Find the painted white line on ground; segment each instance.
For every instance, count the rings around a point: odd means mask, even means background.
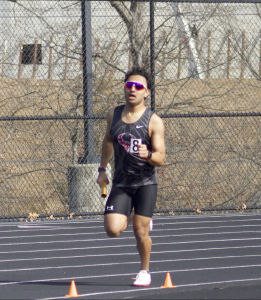
[[[38,283],[45,282],[63,281],[68,280],[68,282],[72,280],[89,279],[99,278],[98,279],[127,276],[132,276],[138,274],[136,273],[124,273],[122,274],[105,274],[93,275],[83,276],[73,277],[53,278],[34,280],[19,281],[9,282],[0,282],[0,286],[10,285]],[[245,265],[241,266],[224,267],[212,268],[204,268],[194,269],[174,270],[169,270],[171,269],[165,270],[149,272],[152,274],[159,274],[164,273],[166,274],[167,272],[172,273],[198,271],[220,270],[223,269],[230,269],[245,268],[260,267],[261,265],[252,265],[246,266],[248,265]]]
[[[220,218],[238,218],[240,219],[245,217],[260,216],[261,216],[261,214],[259,213],[231,213],[227,214],[217,214],[189,215],[184,216],[186,215],[179,216],[181,215],[167,216],[160,216],[154,215],[153,218],[155,220],[165,220],[167,219],[172,220],[193,219],[204,219],[211,218],[209,219]],[[48,220],[44,221],[39,221],[39,220],[28,223],[22,222],[12,222],[11,224],[7,222],[0,222],[0,227],[12,227],[23,226],[22,224],[26,224],[25,226],[34,226],[45,224],[47,226],[51,224],[64,224],[69,225],[67,224],[88,223],[99,223],[104,222],[103,218],[98,218],[100,219],[94,219],[66,220],[56,220],[52,221]]]
[[[55,266],[55,265],[43,267],[29,268],[6,269],[4,269],[0,270],[0,272],[19,272],[40,270],[57,269],[66,269],[93,267],[98,267],[102,266],[105,267],[110,266],[123,265],[140,264],[140,260],[138,259],[137,261],[125,262],[109,263],[89,264],[81,265],[77,265]],[[157,260],[151,260],[149,264],[156,263],[177,262],[196,261],[206,260],[221,259],[245,258],[260,257],[261,255],[256,254],[258,255],[248,255],[226,256],[205,257],[177,259]],[[76,257],[71,257],[74,258]]]
[[[248,245],[248,246],[221,247],[209,248],[200,248],[186,249],[176,250],[156,251],[152,251],[151,254],[177,253],[184,252],[208,251],[219,250],[241,249],[261,248],[261,245],[251,245],[253,246]],[[31,255],[31,253],[54,252],[65,251],[85,250],[96,249],[101,247],[83,247],[81,248],[57,249],[39,250],[34,250],[29,252],[27,251],[12,251],[0,252],[0,254],[5,254],[28,253],[28,255]],[[130,253],[111,253],[95,254],[91,254],[80,256],[78,257],[89,257],[98,256],[96,257],[102,256],[100,257],[109,256],[117,256],[134,255],[138,255],[138,253],[134,253],[132,252]],[[51,258],[45,257],[47,258],[39,258],[17,259],[10,259],[10,261],[18,261],[40,259],[52,259],[52,256]],[[105,248],[132,247],[136,247],[136,245],[118,245],[116,246],[111,246]],[[63,257],[59,256],[60,259],[66,259],[71,257],[73,256],[65,256]],[[156,244],[153,244],[153,246],[157,246],[157,245],[161,246],[166,244],[164,243],[160,243]],[[0,261],[1,262],[6,260],[4,260]]]
[[[57,241],[59,240],[51,241],[46,241],[32,242],[12,243],[8,243],[0,244],[0,246],[11,246],[16,245],[14,246],[25,245],[46,244],[60,243],[64,243],[85,242],[89,242],[93,241],[97,242],[102,241],[116,241],[123,240],[134,239],[134,235],[130,237],[118,237],[114,239],[108,238],[96,239],[92,239],[72,240],[65,240]],[[207,233],[186,234],[176,235],[168,235],[154,236],[150,235],[151,238],[156,238],[177,237],[197,236],[216,235],[236,234],[249,233],[260,233],[261,231],[241,231],[239,232],[227,232]]]
[[[22,229],[6,230],[1,230],[0,233],[4,233],[6,232],[10,233],[17,232],[40,231],[45,231],[66,230],[76,230],[83,229],[100,228],[104,228],[104,226],[103,225],[95,226],[83,226],[75,227],[77,226],[72,227],[66,226],[62,227],[59,225],[55,225],[51,226],[48,224],[44,225],[40,225],[36,224],[37,225],[22,225],[14,226]],[[154,222],[154,228],[157,226],[173,225],[177,226],[180,224],[195,224],[193,225],[208,223],[220,223],[241,222],[247,222],[251,221],[251,222],[255,221],[260,222],[261,218],[259,219],[235,220],[225,220],[219,221],[215,220],[207,221],[201,221],[193,222],[177,222],[177,221],[169,223],[158,223]],[[184,227],[180,228],[182,230],[189,229],[187,228],[182,228]],[[178,231],[178,228],[174,229]],[[251,226],[255,226],[255,225],[248,225]],[[241,225],[244,226],[248,226],[246,225]],[[261,225],[257,225],[256,226],[260,226]],[[213,227],[208,227],[211,228]],[[192,228],[195,229],[197,228]]]
[[[97,257],[118,256],[127,256],[134,255],[135,257],[139,253],[135,253],[131,252],[132,253],[113,253],[93,254],[70,256],[48,257],[32,258],[16,259],[12,259],[0,260],[0,264],[2,262],[26,261],[42,260],[63,259],[79,258],[92,257]],[[261,245],[257,245],[255,246],[251,246],[229,247],[223,247],[196,249],[187,249],[177,250],[155,251],[151,251],[151,255],[156,254],[178,253],[191,252],[209,251],[218,250],[246,249],[257,248],[261,248]],[[85,248],[77,248],[77,250],[85,250]],[[8,254],[11,252],[0,252],[1,254],[4,253]],[[30,255],[31,255],[31,251],[28,253],[28,251],[23,251],[26,252]],[[60,250],[58,249],[56,250],[52,250],[56,252]]]
[[[205,227],[199,227],[185,228],[181,228],[153,229],[153,232],[171,231],[175,231],[196,230],[211,229],[232,228],[239,228],[239,225],[233,225],[231,226],[225,226]],[[2,239],[11,239],[32,238],[52,237],[67,236],[71,236],[72,234],[72,233],[59,233],[55,234],[41,234],[25,236],[16,236],[0,237],[0,241]],[[102,235],[106,234],[104,230],[100,232],[89,232],[73,233],[74,236],[91,235],[95,235],[102,234]],[[240,225],[240,229],[244,227],[261,227],[261,223],[257,225]],[[126,230],[123,232],[128,233],[133,233],[133,231],[131,230]],[[200,233],[203,234],[217,234],[215,233]],[[244,231],[241,231],[237,233],[244,233]],[[227,233],[225,232],[220,232],[222,233],[218,233],[218,234]],[[255,232],[259,232],[257,231],[252,231]],[[176,235],[179,236],[183,236],[181,235]]]
[[[153,218],[155,220],[164,220],[168,219],[172,220],[193,219],[204,219],[211,218],[209,219],[222,218],[238,218],[240,219],[245,217],[260,216],[261,216],[261,214],[259,213],[231,213],[227,214],[217,214],[189,215],[185,215],[179,216],[181,215],[167,216],[160,216],[154,215]],[[56,224],[54,225],[60,224],[64,224],[69,225],[67,224],[88,223],[99,223],[104,222],[103,218],[98,218],[96,219],[89,219],[71,220],[73,219],[67,220],[56,220],[52,221],[48,220],[41,221],[39,220],[28,223],[24,222],[12,222],[11,224],[8,222],[0,222],[0,227],[11,227],[24,226],[21,224],[25,224],[25,226],[34,226],[43,225],[43,224],[47,226],[51,224]]]
[[[251,218],[253,216],[259,216],[260,218],[261,214],[259,213],[252,213],[248,212],[250,213],[232,213],[226,214],[222,213],[218,214],[212,214],[188,215],[181,215],[163,216],[159,216],[155,215],[154,214],[153,219],[157,220],[158,219],[171,219],[176,220],[189,219],[201,219],[224,218],[240,218],[249,217]]]
[[[104,226],[103,225],[89,226],[72,226],[74,227],[66,226],[57,226],[53,225],[53,226],[17,226],[22,229],[11,230],[1,231],[0,232],[20,232],[33,231],[40,230],[38,231],[45,230],[76,230],[83,229],[100,228],[104,228]],[[24,229],[26,230],[21,230]]]
[[[240,222],[238,223],[245,222],[251,222],[255,221],[259,222],[261,221],[261,217],[260,219],[247,219],[241,220],[217,220],[205,221],[183,222],[179,222],[177,221],[169,223],[163,222],[165,223],[157,223],[155,220],[154,225],[154,226],[167,225],[171,225],[188,224],[193,224],[195,225],[205,223],[212,223],[210,224],[217,223],[229,223]]]
[[[97,224],[105,222],[101,219],[83,219],[81,220],[66,220],[44,221],[36,221],[31,223],[27,223],[17,222],[10,224],[6,224],[6,222],[0,223],[0,228],[5,227],[9,228],[11,227],[18,228],[32,229],[37,229],[37,227],[41,227],[41,230],[54,230],[47,227],[51,225],[54,227],[58,226],[65,225],[64,230],[70,224],[89,224],[93,223]],[[216,222],[212,219],[220,218],[224,218],[229,219],[239,218],[236,220],[232,220],[233,222],[242,221],[251,221],[251,218],[245,219],[247,220],[242,220],[242,217],[250,217],[260,216],[260,214],[246,213],[241,214],[232,214],[224,215],[226,214],[210,215],[204,215],[198,216],[200,215],[186,216],[165,216],[161,217],[155,216],[153,217],[155,221],[158,220],[172,220],[178,223],[182,224],[191,223],[195,223],[195,221],[189,222],[179,222],[185,219],[191,219],[196,220],[197,223],[203,222],[201,223],[208,222]],[[211,221],[197,221],[200,219],[211,219]],[[219,222],[231,222],[231,220],[227,221],[226,220],[216,221]],[[104,226],[98,226],[102,228]],[[256,220],[258,219],[253,219]]]
[[[184,244],[201,243],[225,242],[237,242],[254,241],[261,240],[261,238],[247,238],[245,239],[229,239],[211,240],[195,241],[175,242],[153,243],[153,246],[172,245]],[[68,248],[56,249],[54,248],[50,249],[30,250],[31,254],[33,252],[41,253],[39,252],[51,252],[56,251],[54,252],[61,251],[71,251],[87,249],[101,249],[101,246],[94,246],[92,247],[86,247]],[[129,247],[136,247],[136,245],[134,244],[129,245],[123,244],[125,245],[120,245],[102,246],[102,249],[108,248]],[[1,253],[28,253],[28,250],[23,251],[19,250],[20,251],[16,251],[0,252]]]
[[[52,221],[46,220],[42,221],[38,220],[30,222],[22,222],[24,221],[18,222],[1,222],[1,219],[0,222],[0,227],[10,227],[15,226],[15,227],[19,226],[23,226],[23,225],[27,226],[31,226],[46,225],[46,226],[56,224],[54,225],[60,224],[64,224],[68,225],[69,224],[88,223],[97,223],[104,222],[103,218],[101,219],[84,219],[74,220],[70,219],[64,220],[56,220]]]
[[[149,288],[143,288],[127,290],[114,291],[100,292],[93,293],[81,294],[81,297],[89,297],[113,294],[117,294],[117,295],[121,293],[123,294],[130,293],[139,293],[145,291],[162,290],[162,288],[161,287],[157,287],[151,288],[147,287]],[[224,284],[240,282],[260,281],[261,279],[261,278],[253,278],[249,279],[238,279],[225,281],[221,281],[202,283],[198,283],[192,284],[194,283],[182,285],[176,285],[176,288],[186,287],[201,286],[217,285]],[[68,299],[68,297],[62,296],[60,297],[56,297],[42,298],[34,299],[37,300],[49,300],[64,299]]]

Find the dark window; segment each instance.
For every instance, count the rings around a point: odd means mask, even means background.
[[[23,45],[22,58],[22,64],[33,64],[34,62],[34,56],[35,48],[35,44],[25,44],[27,45]],[[41,44],[38,44],[37,47],[36,64],[41,64],[42,62],[42,57]]]

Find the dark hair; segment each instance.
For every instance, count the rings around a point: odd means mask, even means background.
[[[145,77],[147,82],[147,87],[150,91],[151,87],[151,77],[150,73],[143,68],[141,67],[133,67],[131,70],[126,73],[124,82],[127,82],[130,76],[135,75],[139,75]]]

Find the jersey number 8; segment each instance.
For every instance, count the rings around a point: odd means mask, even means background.
[[[131,153],[138,153],[138,144],[142,144],[142,139],[131,139],[130,152]]]

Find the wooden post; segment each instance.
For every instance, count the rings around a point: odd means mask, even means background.
[[[38,42],[37,38],[35,41],[34,54],[33,69],[33,73],[32,77],[34,80],[36,72],[37,56]]]
[[[100,47],[99,42],[100,44],[100,39],[98,39],[100,38],[96,39],[96,52],[95,63],[94,61],[95,65],[94,76],[97,77],[98,64],[98,60],[97,55],[99,52]]]
[[[23,43],[20,43],[20,52],[19,59],[18,74],[18,78],[20,78],[21,74],[21,65],[22,61],[23,49]]]
[[[2,70],[2,79],[4,77],[5,69],[5,64],[6,56],[7,44],[7,40],[5,40],[4,43],[3,55]]]
[[[227,56],[227,78],[229,78],[230,74],[230,58],[231,60],[230,51],[231,44],[230,35],[230,31],[228,34],[228,41]]]
[[[178,58],[178,71],[177,75],[178,79],[180,79],[181,65],[181,59],[182,45],[182,41],[180,37],[179,41],[179,45]]]
[[[242,44],[241,59],[241,73],[240,77],[241,79],[244,78],[244,74],[245,62],[244,49],[245,51],[245,31],[243,31],[242,34]]]
[[[210,76],[210,66],[211,50],[211,31],[209,31],[208,34],[208,51],[207,66],[207,78],[211,77]]]
[[[53,37],[52,35],[51,40],[49,47],[49,60],[48,75],[48,79],[51,79],[51,75],[52,59],[52,53],[54,45],[53,41]]]
[[[163,35],[163,50],[162,63],[162,67],[161,78],[164,79],[165,75],[165,56],[166,40],[166,33],[164,30]]]
[[[67,39],[66,42],[66,47],[65,62],[65,66],[64,77],[64,81],[67,77],[68,64],[68,60],[69,46],[69,39]]]
[[[83,70],[83,59],[82,48],[81,46],[81,50],[79,51],[81,51],[80,58],[80,67],[79,65],[80,69],[80,71],[79,69],[80,73],[80,78],[82,78]]]
[[[199,30],[197,30],[195,38],[196,42],[196,48],[198,54],[199,52]]]
[[[259,75],[261,78],[261,29],[260,31],[260,55],[259,68]]]
[[[112,46],[111,44],[112,48],[112,54],[110,58],[111,62],[115,61],[114,60],[115,50],[115,44],[116,42],[114,38],[112,41]],[[111,69],[110,74],[111,75],[115,74],[114,73],[114,69],[115,68]]]
[[[132,60],[131,53],[131,48],[129,48],[129,52],[128,65],[128,71],[130,71],[132,63],[131,60]]]

